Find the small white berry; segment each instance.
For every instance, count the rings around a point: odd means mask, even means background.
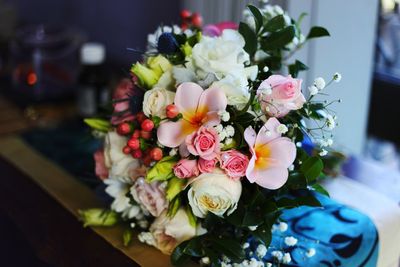
[[[286,125],[282,124],[280,124],[277,128],[277,132],[282,134],[286,134],[284,133],[288,132],[288,129]]]
[[[340,73],[336,72],[333,77],[334,81],[336,82],[340,82],[342,78],[342,75]]]
[[[233,126],[229,125],[225,127],[225,131],[227,135],[227,137],[231,137],[235,134],[235,130]]]
[[[291,236],[287,237],[285,237],[284,241],[287,246],[294,246],[296,245],[298,241],[295,237]]]
[[[265,245],[261,244],[257,246],[256,252],[258,257],[262,258],[266,255],[267,251],[267,249]]]
[[[318,154],[321,156],[326,156],[328,153],[328,151],[324,149],[322,149],[322,151]]]
[[[325,80],[321,77],[319,77],[315,79],[314,82],[315,87],[319,90],[321,90],[325,88],[326,84]]]
[[[268,72],[269,71],[269,67],[267,66],[266,65],[263,69],[264,72]]]
[[[314,95],[318,94],[318,88],[317,87],[313,85],[313,86],[308,87],[308,89],[310,93],[310,95]]]
[[[271,252],[271,255],[278,260],[281,261],[283,257],[283,253],[280,251],[275,251]]]
[[[288,227],[287,223],[283,222],[280,222],[278,228],[279,226],[279,230],[282,232],[285,232],[288,228]]]
[[[316,254],[316,250],[314,248],[310,248],[306,253],[306,256],[310,258],[311,257],[312,257]]]
[[[202,264],[209,265],[210,264],[210,260],[209,257],[203,257],[202,259],[201,257],[201,262]]]
[[[287,264],[291,262],[291,258],[290,253],[285,253],[282,259],[282,262],[285,264]]]

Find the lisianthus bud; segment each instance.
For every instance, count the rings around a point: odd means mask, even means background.
[[[147,62],[148,67],[154,71],[158,76],[160,76],[165,72],[171,69],[172,67],[171,63],[168,60],[168,59],[161,55],[159,55],[155,57],[148,57]]]
[[[136,64],[132,66],[131,71],[138,79],[139,84],[144,87],[146,88],[150,88],[154,86],[157,82],[159,79],[161,75],[159,75],[153,70],[148,68],[141,64],[137,62]]]

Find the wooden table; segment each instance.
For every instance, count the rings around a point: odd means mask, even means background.
[[[0,211],[3,224],[1,231],[2,246],[0,254],[3,253],[2,262],[8,263],[0,266],[66,266],[70,267],[89,266],[139,266],[166,267],[170,266],[169,257],[162,254],[154,248],[144,245],[134,238],[132,246],[124,247],[121,239],[122,229],[118,227],[106,228],[83,228],[82,224],[77,219],[77,210],[92,207],[99,207],[100,203],[93,192],[70,175],[36,152],[19,139],[14,137],[0,139],[0,168],[1,172],[0,199]],[[11,245],[4,245],[4,240],[9,240]],[[7,227],[13,234],[9,235]]]

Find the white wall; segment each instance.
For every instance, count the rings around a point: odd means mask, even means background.
[[[319,25],[327,28],[331,34],[331,38],[322,38],[311,42],[301,54],[301,58],[306,62],[310,69],[306,75],[306,83],[310,84],[315,77],[325,77],[329,79],[333,73],[340,72],[343,78],[341,83],[332,85],[327,92],[331,92],[333,98],[341,98],[343,102],[335,106],[340,123],[335,132],[335,140],[338,145],[347,152],[358,154],[362,152],[366,136],[370,90],[371,85],[377,17],[378,13],[378,0],[334,0],[329,1],[297,0],[287,0],[289,12],[295,19],[301,12],[305,11],[309,13],[309,18],[305,21],[304,26]]]

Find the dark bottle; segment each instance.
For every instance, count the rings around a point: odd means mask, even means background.
[[[106,87],[107,81],[106,73],[104,69],[105,51],[104,45],[97,43],[85,43],[81,49],[81,58],[82,70],[79,78],[78,107],[80,115],[86,117],[95,115],[98,111],[98,107],[105,104],[109,98],[109,93]]]

